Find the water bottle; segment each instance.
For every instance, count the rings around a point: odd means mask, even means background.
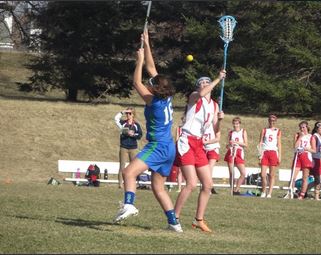
[[[104,171],[104,179],[107,180],[108,178],[108,170],[106,168]]]
[[[81,175],[80,174],[80,168],[77,168],[76,175],[76,179],[80,179]],[[78,181],[76,181],[76,185],[79,185],[81,183]]]

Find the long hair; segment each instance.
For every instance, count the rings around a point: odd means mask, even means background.
[[[165,99],[175,94],[175,89],[172,84],[170,80],[165,75],[159,74],[157,75],[151,79],[150,78],[150,83],[151,83],[148,87],[149,91],[155,96],[159,98]]]
[[[305,124],[307,128],[307,131],[310,132],[310,128],[307,121],[301,121],[298,126],[299,126],[299,129],[303,123],[304,124]]]
[[[321,121],[317,121],[314,126],[313,131],[312,129],[312,134],[317,133],[318,128],[321,126]]]

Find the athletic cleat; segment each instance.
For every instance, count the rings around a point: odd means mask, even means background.
[[[271,194],[269,194],[265,197],[267,198],[271,198]]]
[[[218,194],[216,190],[215,191],[214,186],[211,190],[211,194]]]
[[[168,224],[168,230],[170,230],[178,233],[182,233],[183,231],[180,223],[174,225],[172,224]]]
[[[138,210],[134,205],[130,204],[124,204],[117,214],[114,220],[114,223],[119,223],[124,220],[131,216],[135,216],[138,215],[139,211]]]
[[[262,192],[260,196],[261,198],[265,198],[266,197],[266,193],[264,192]]]
[[[211,233],[212,231],[207,225],[205,220],[197,220],[195,218],[192,224],[193,229],[194,228],[198,228],[202,230],[204,232],[206,232]]]

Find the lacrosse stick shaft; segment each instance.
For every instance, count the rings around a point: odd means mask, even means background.
[[[295,156],[293,166],[291,172],[291,177],[289,186],[290,198],[293,198],[293,181],[294,181],[293,179],[297,161],[298,156],[298,152],[295,152]]]
[[[148,1],[148,5],[147,10],[145,21],[143,32],[147,29],[148,25],[148,22],[150,14],[151,7],[152,1]],[[140,48],[143,48],[144,44],[144,43],[142,40]]]
[[[222,79],[221,84],[220,98],[219,109],[220,113],[222,110],[223,101],[224,91],[225,79]],[[224,52],[223,67],[224,71],[226,69],[227,55],[228,43],[225,43],[224,46]]]
[[[236,148],[233,146],[231,151],[232,155],[232,162],[231,177],[231,190],[230,190],[232,197],[234,194],[233,195],[234,189],[234,172],[235,162]]]

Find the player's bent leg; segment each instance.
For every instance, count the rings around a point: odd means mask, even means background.
[[[162,176],[158,173],[153,171],[152,176],[152,190],[156,198],[164,211],[166,216],[167,216],[168,222],[168,229],[172,231],[179,232],[183,232],[182,228],[176,217],[172,201],[165,188],[164,184],[167,178]]]
[[[148,167],[143,161],[137,158],[136,158],[123,170],[124,186],[125,193],[124,196],[124,203],[119,210],[114,219],[114,223],[119,223],[124,220],[131,216],[135,216],[139,213],[138,209],[134,206],[135,195],[136,189],[136,177],[147,169]]]

